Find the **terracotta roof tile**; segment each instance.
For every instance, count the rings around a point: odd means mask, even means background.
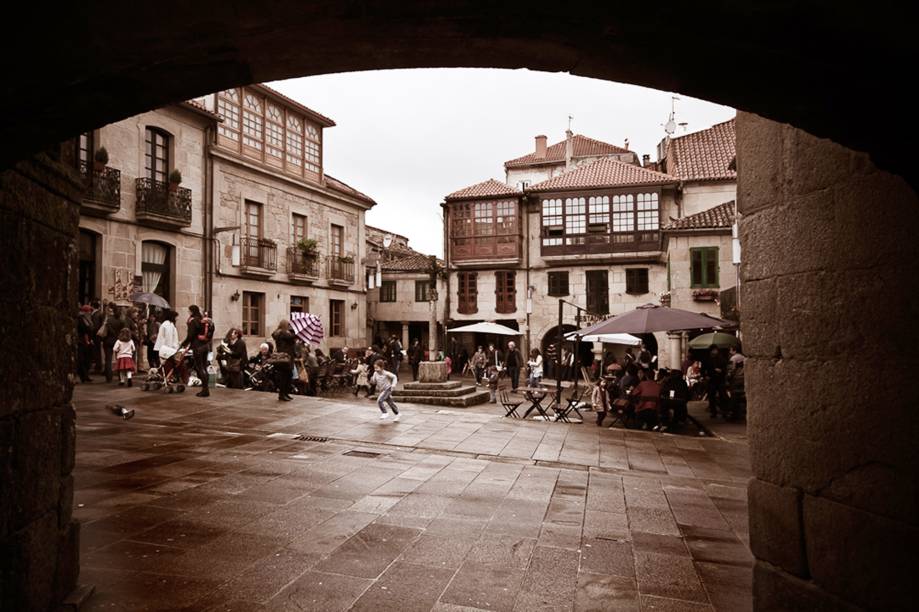
[[[446,196],[445,200],[455,200],[485,197],[506,196],[520,196],[521,192],[513,188],[509,187],[503,183],[494,179],[489,179],[480,183],[463,188]]]
[[[343,182],[327,174],[324,175],[327,186],[332,189],[364,201],[372,205],[376,205],[376,203],[371,197],[366,195]]]
[[[666,166],[669,173],[685,181],[704,180],[736,180],[736,170],[731,166],[736,154],[736,142],[735,119],[715,125],[708,129],[671,139],[668,146]]]
[[[731,227],[735,218],[735,201],[733,200],[721,204],[710,209],[678,219],[671,219],[670,223],[663,227],[664,230],[684,230],[707,229],[726,229]]]
[[[632,152],[627,149],[578,134],[573,136],[572,154],[574,158],[603,155],[618,154],[624,154]],[[566,139],[547,147],[545,158],[537,158],[535,152],[505,162],[505,168],[565,162],[566,148]]]
[[[430,256],[414,251],[412,253],[382,262],[381,267],[382,271],[387,272],[430,272]],[[443,261],[438,259],[438,264],[443,266]]]
[[[560,191],[574,189],[634,186],[643,185],[660,185],[673,184],[677,182],[675,178],[666,174],[646,169],[642,167],[608,158],[604,158],[583,166],[576,168],[530,187],[528,191],[535,192]]]

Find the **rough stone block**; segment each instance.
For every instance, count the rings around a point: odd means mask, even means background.
[[[421,362],[419,368],[419,382],[425,383],[428,382],[446,382],[448,378],[447,367],[446,362],[440,361],[434,362]]]
[[[857,612],[858,608],[849,605],[821,589],[812,583],[793,576],[765,563],[757,562],[754,568],[753,595],[754,609],[758,612],[785,612],[798,610],[812,612]]]
[[[36,517],[50,512],[56,519],[59,499],[61,450],[60,414],[49,410],[22,415],[16,431],[14,457],[13,489],[16,493],[15,512],[15,528],[25,526]]]
[[[75,426],[76,414],[73,405],[69,404],[62,410],[61,421],[61,476],[68,476],[73,470],[75,462],[75,455],[76,433]]]
[[[807,194],[832,187],[845,181],[850,175],[852,151],[827,139],[822,139],[790,126],[784,126],[784,176],[789,194]]]
[[[870,609],[887,610],[905,610],[915,607],[914,578],[915,568],[919,566],[919,529],[915,524],[916,516],[912,516],[913,526],[865,512],[815,496],[805,495],[804,500],[804,518],[805,538],[811,574],[818,585],[842,598]]]
[[[782,125],[750,113],[738,112],[736,122],[736,146],[738,165],[738,180],[737,193],[739,210],[743,214],[749,214],[759,210],[782,204],[782,156],[778,153],[782,150],[783,136]]]
[[[57,568],[55,574],[55,601],[62,601],[76,588],[78,577],[80,572],[79,561],[80,535],[80,524],[73,520],[60,533],[57,551]]]
[[[755,556],[798,576],[806,578],[808,574],[801,518],[801,490],[785,487],[780,487],[758,479],[753,479],[748,486],[749,502],[750,545]]]
[[[744,334],[743,343],[744,353],[747,357],[769,359],[773,358],[780,349],[775,331],[776,321],[776,280],[771,278],[745,282],[741,286],[741,302],[743,306],[744,326]]]

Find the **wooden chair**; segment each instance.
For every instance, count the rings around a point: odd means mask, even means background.
[[[499,390],[499,394],[502,406],[503,406],[506,412],[506,417],[516,418],[520,418],[516,411],[517,411],[518,407],[523,404],[523,401],[516,398],[511,398],[506,388],[502,386]]]

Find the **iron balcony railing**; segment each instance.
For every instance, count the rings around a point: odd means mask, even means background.
[[[98,169],[85,163],[81,163],[80,171],[84,178],[86,189],[84,200],[97,207],[106,209],[111,212],[116,212],[120,209],[121,199],[121,177],[120,170],[106,166]]]
[[[355,276],[355,264],[353,257],[345,256],[329,256],[327,259],[327,277],[329,280],[353,283]]]
[[[137,213],[138,217],[153,220],[161,220],[169,222],[174,222],[184,225],[190,225],[192,215],[191,190],[183,187],[170,188],[169,184],[149,178],[138,178],[135,185]]]
[[[320,274],[320,266],[319,257],[315,255],[307,257],[303,254],[302,250],[296,247],[289,247],[287,250],[287,270],[289,274],[294,274],[319,278]]]
[[[241,266],[249,268],[259,268],[264,270],[275,271],[277,268],[277,247],[276,243],[270,240],[243,236],[241,240]]]

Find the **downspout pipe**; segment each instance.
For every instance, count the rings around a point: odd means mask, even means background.
[[[214,253],[213,210],[213,162],[209,150],[213,135],[213,128],[209,125],[205,131],[205,145],[203,151],[203,158],[205,170],[204,201],[204,250],[204,296],[205,308],[213,317],[213,273]]]

